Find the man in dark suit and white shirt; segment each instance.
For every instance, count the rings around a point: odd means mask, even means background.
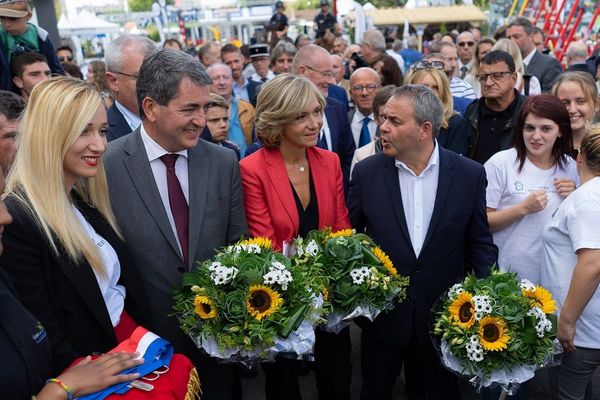
[[[139,115],[138,104],[136,96],[136,81],[143,59],[157,49],[150,39],[135,35],[122,35],[108,44],[106,48],[106,76],[111,93],[115,100],[112,106],[108,109],[107,116],[109,125],[106,140],[111,141],[129,133],[138,128],[141,122]]]
[[[513,41],[520,49],[525,67],[525,73],[536,77],[540,81],[541,87],[543,92],[550,92],[553,84],[556,79],[563,71],[559,61],[553,57],[542,53],[537,49],[533,40],[533,36],[535,29],[530,20],[524,17],[516,17],[509,25],[507,31],[507,38]]]
[[[134,132],[111,142],[104,160],[106,167],[112,205],[124,238],[131,248],[135,261],[143,270],[142,280],[149,297],[149,308],[157,334],[172,342],[176,350],[187,355],[196,363],[206,399],[241,399],[240,382],[234,367],[217,363],[214,359],[201,354],[179,328],[176,318],[172,314],[172,290],[181,284],[183,272],[196,268],[196,262],[212,257],[216,249],[238,240],[246,230],[246,225],[238,163],[235,153],[227,149],[198,139],[205,125],[204,106],[209,99],[210,78],[200,64],[191,56],[178,50],[162,49],[147,57],[140,68],[136,89],[142,123]]]
[[[466,270],[473,270],[478,277],[488,276],[489,268],[497,261],[497,249],[493,242],[488,226],[485,201],[486,177],[484,168],[473,161],[441,148],[434,139],[440,130],[443,106],[432,90],[421,85],[404,85],[396,90],[386,105],[384,115],[385,121],[381,127],[382,152],[360,162],[354,167],[348,201],[352,226],[359,232],[366,232],[390,257],[399,274],[411,277],[406,300],[388,312],[381,313],[374,322],[362,321],[362,360],[363,382],[361,393],[361,400],[380,400],[391,399],[393,386],[404,362],[411,361],[410,368],[417,381],[427,383],[418,385],[427,399],[460,399],[455,376],[443,368],[431,341],[428,326],[432,305],[442,293],[463,278]]]
[[[381,81],[378,73],[370,67],[363,67],[354,71],[350,77],[350,91],[352,100],[356,108],[348,113],[353,139],[357,149],[368,144],[375,138],[378,127],[373,114],[373,101],[375,96],[381,85]]]
[[[345,106],[340,102],[327,96],[330,85],[335,85],[335,75],[333,69],[333,64],[329,53],[324,48],[310,44],[301,48],[293,59],[292,70],[295,75],[304,75],[315,84],[327,102],[323,118],[323,125],[317,146],[337,153],[340,159],[344,180],[344,184],[346,188],[349,181],[349,175],[350,167],[355,148]]]

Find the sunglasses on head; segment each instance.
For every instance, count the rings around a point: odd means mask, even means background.
[[[411,65],[411,68],[415,70],[430,69],[444,70],[445,66],[443,62],[441,61],[419,61]]]

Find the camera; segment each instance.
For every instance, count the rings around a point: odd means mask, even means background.
[[[354,61],[355,65],[355,69],[361,68],[364,67],[369,67],[368,63],[364,60],[364,59],[358,52],[354,52],[351,56],[351,60]]]

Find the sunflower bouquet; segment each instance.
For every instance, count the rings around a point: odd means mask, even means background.
[[[327,322],[323,329],[332,332],[340,332],[354,317],[363,316],[373,320],[381,311],[392,308],[395,300],[403,301],[406,295],[406,290],[410,278],[399,276],[389,257],[366,234],[357,234],[352,228],[333,232],[326,228],[325,230],[311,231],[306,238],[299,238],[294,241],[292,261],[302,269],[313,269],[316,281],[321,287],[327,312]]]
[[[204,349],[209,355],[223,359],[247,364],[262,359],[268,359],[280,352],[290,352],[298,354],[311,353],[314,343],[314,325],[319,321],[323,310],[321,296],[315,294],[316,285],[309,271],[293,268],[288,257],[273,251],[271,241],[262,237],[241,241],[222,250],[212,259],[198,264],[197,270],[184,274],[182,287],[176,291],[174,308],[182,329],[192,338],[198,347]]]
[[[439,343],[443,361],[447,368],[472,378],[471,382],[479,389],[498,383],[509,395],[522,383],[532,378],[536,369],[551,363],[555,348],[556,328],[556,305],[550,293],[544,287],[536,286],[526,279],[518,280],[515,273],[501,272],[493,269],[491,275],[484,279],[478,279],[473,275],[468,276],[463,282],[453,286],[441,300],[440,308],[435,314],[434,334],[440,338]]]

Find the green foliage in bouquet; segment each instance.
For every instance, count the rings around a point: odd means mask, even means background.
[[[368,305],[371,309],[384,310],[390,306],[394,297],[400,302],[405,299],[409,278],[400,276],[389,258],[372,240],[368,235],[355,233],[351,228],[335,232],[327,229],[310,232],[306,238],[299,238],[295,240],[294,245],[296,253],[292,260],[297,265],[303,268],[320,271],[317,275],[317,281],[321,284],[328,311],[346,315],[360,305]]]
[[[270,239],[256,238],[241,241],[224,249],[211,260],[200,263],[197,270],[184,275],[182,287],[176,291],[174,308],[179,319],[182,330],[193,337],[214,338],[222,350],[234,348],[249,350],[265,348],[273,345],[277,337],[286,339],[306,318],[320,319],[315,312],[315,293],[319,293],[320,287],[311,275],[311,271],[291,267],[291,260],[283,255],[272,250]]]
[[[466,373],[475,374],[482,372],[488,377],[494,370],[509,369],[522,365],[542,365],[553,352],[553,342],[556,336],[556,305],[550,293],[543,287],[534,285],[526,279],[519,281],[515,273],[502,272],[493,269],[491,275],[484,279],[478,279],[473,275],[469,275],[463,283],[454,285],[443,299],[441,308],[436,314],[434,334],[440,336],[446,342],[451,353],[462,362]]]

